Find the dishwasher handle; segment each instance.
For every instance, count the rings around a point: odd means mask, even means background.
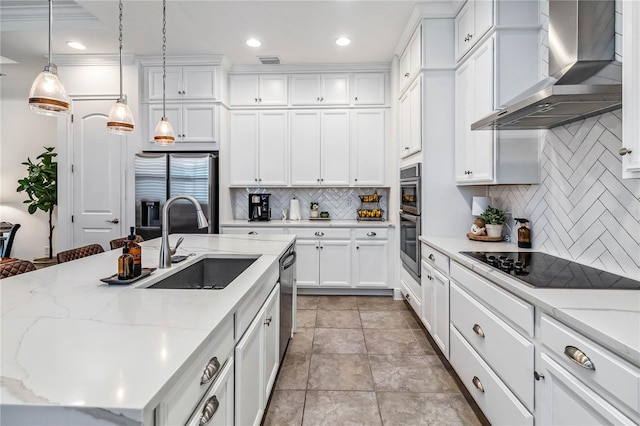
[[[293,266],[295,263],[297,255],[295,251],[292,251],[287,258],[281,262],[281,267],[280,265],[281,270],[285,270]],[[292,259],[289,262],[288,259]]]

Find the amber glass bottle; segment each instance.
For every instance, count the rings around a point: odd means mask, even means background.
[[[125,246],[123,249],[123,254],[118,257],[118,280],[126,280],[134,278],[134,261],[133,257],[129,253],[129,249]]]
[[[141,261],[142,249],[140,245],[135,242],[135,228],[131,226],[130,230],[130,234],[128,237],[128,242],[127,246],[129,250],[129,254],[133,257],[134,264],[133,268],[134,276],[140,276],[142,271]]]

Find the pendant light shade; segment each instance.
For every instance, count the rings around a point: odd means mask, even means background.
[[[49,0],[49,47],[48,64],[35,80],[31,88],[29,95],[29,105],[31,110],[35,112],[47,115],[62,115],[69,114],[71,103],[63,84],[57,73],[57,68],[52,62],[52,34],[53,12],[53,0]]]
[[[162,30],[163,34],[163,46],[162,44],[163,57],[163,116],[156,126],[154,134],[154,143],[161,145],[169,145],[175,143],[175,140],[173,128],[166,116],[166,93],[165,95],[166,87],[166,0],[163,0],[163,26]]]
[[[108,132],[116,134],[125,134],[132,133],[135,129],[135,125],[132,113],[127,104],[127,100],[126,95],[123,94],[123,79],[122,56],[122,51],[123,47],[122,42],[122,32],[123,26],[122,24],[123,12],[122,0],[119,0],[119,61],[120,83],[120,93],[115,105],[111,108],[107,122],[107,128]]]

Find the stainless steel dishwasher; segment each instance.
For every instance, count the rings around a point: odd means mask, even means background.
[[[282,363],[285,352],[289,341],[293,333],[294,303],[296,295],[295,276],[295,267],[296,259],[295,244],[292,244],[286,251],[280,259],[279,263],[280,299],[280,362]]]

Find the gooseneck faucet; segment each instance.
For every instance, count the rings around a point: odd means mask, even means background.
[[[171,256],[175,253],[178,246],[181,243],[182,237],[178,242],[175,248],[171,249],[169,242],[169,224],[168,215],[171,205],[178,200],[183,199],[191,202],[196,208],[198,228],[202,229],[208,226],[208,221],[202,210],[202,208],[198,201],[193,197],[188,195],[176,195],[167,200],[162,209],[162,237],[159,261],[159,268],[169,268],[171,265]]]

